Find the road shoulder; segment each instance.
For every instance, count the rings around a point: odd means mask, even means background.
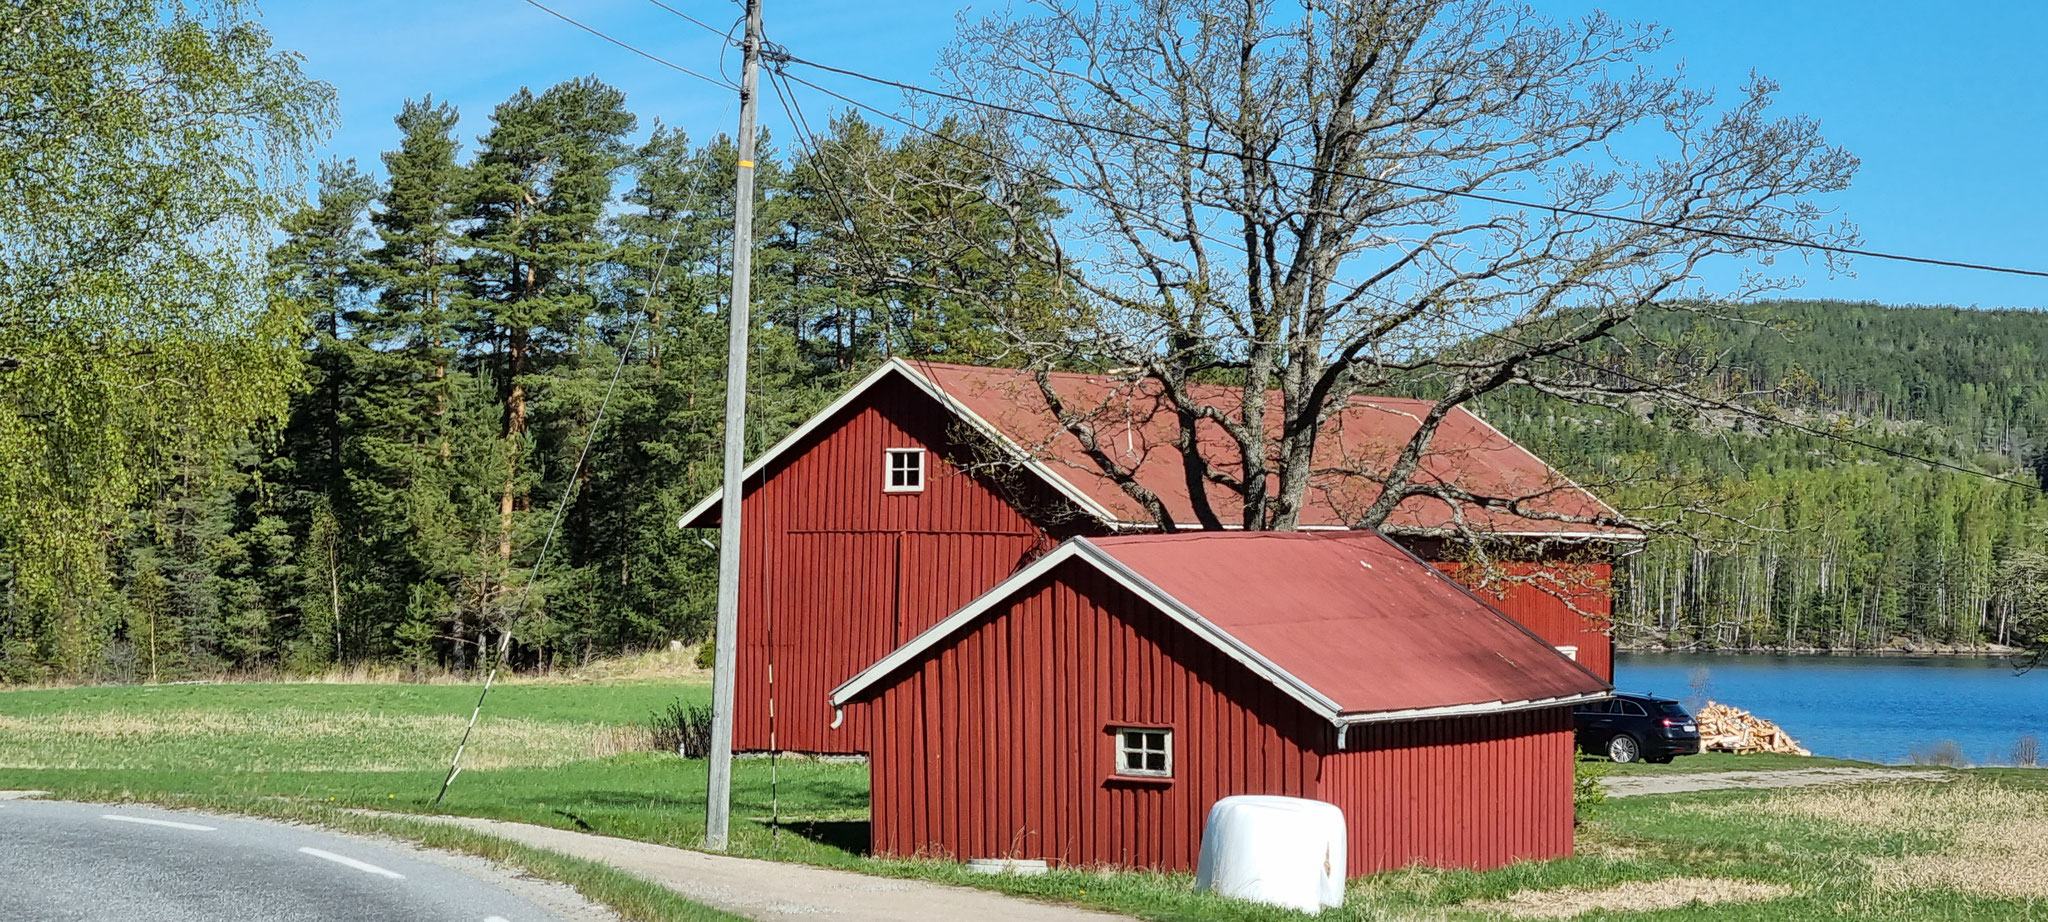
[[[1127,917],[1065,905],[1037,902],[990,891],[909,879],[887,878],[836,869],[720,855],[529,824],[477,818],[407,816],[411,819],[456,827],[619,868],[694,900],[754,919],[793,922],[827,916],[838,919],[883,922],[947,922],[963,919],[1001,919],[1016,922],[1104,922]]]

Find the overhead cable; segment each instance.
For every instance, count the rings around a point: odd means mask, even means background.
[[[1927,457],[1774,416],[1727,401],[1691,393],[1675,387],[1565,354],[1552,354],[1551,358],[1645,387],[1679,396],[1700,405],[1730,412],[1767,424],[1878,452],[1893,457],[2030,489],[2041,489],[2040,485]],[[1051,183],[1060,184],[1056,178],[950,136],[932,130],[913,121],[785,72],[783,77],[954,146]],[[1444,321],[1473,333],[1529,351],[1538,348],[1534,344],[1454,318],[1442,317]],[[1194,229],[1193,235],[1241,253],[1246,252],[1241,244]],[[1106,195],[1088,189],[1068,187],[1107,203]],[[1341,281],[1309,269],[1311,276],[1334,285]],[[1402,304],[1376,292],[1366,292],[1387,304]],[[792,56],[793,63],[802,61]]]

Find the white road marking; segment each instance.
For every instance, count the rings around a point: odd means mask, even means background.
[[[344,865],[357,870],[380,875],[393,879],[405,879],[402,874],[351,858],[311,847],[302,847],[297,850],[302,853]]]
[[[500,916],[491,916],[485,918],[482,922],[508,922],[510,921]]]
[[[215,827],[189,823],[123,815],[105,814],[100,817],[106,820],[148,825],[194,831],[216,831]]]

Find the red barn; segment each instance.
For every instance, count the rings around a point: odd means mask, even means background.
[[[1396,544],[1371,531],[1309,533],[1216,532],[1073,539],[835,689],[831,704],[869,713],[873,848],[878,854],[1026,858],[1184,870],[1195,865],[1205,811],[1220,798],[1238,794],[1277,794],[1329,801],[1346,813],[1350,875],[1419,863],[1473,869],[1570,854],[1572,847],[1572,704],[1607,694],[1605,682]]]
[[[738,645],[736,749],[860,754],[869,750],[866,718],[850,714],[836,731],[825,699],[829,690],[1069,537],[1155,531],[1140,505],[1098,470],[1049,410],[1033,379],[1022,371],[894,360],[884,364],[748,466]],[[1497,605],[1601,676],[1611,676],[1611,645],[1605,626],[1609,549],[1642,536],[1630,529],[1582,523],[1613,511],[1476,416],[1460,409],[1444,421],[1416,477],[1472,495],[1516,499],[1522,515],[1496,505],[1450,504],[1428,496],[1406,499],[1381,529],[1432,561],[1454,561],[1454,518],[1522,543],[1518,567],[1547,579],[1509,585]],[[1300,518],[1304,529],[1345,529],[1379,494],[1372,473],[1384,470],[1415,430],[1427,401],[1360,397],[1332,416],[1317,447],[1318,476]],[[1086,411],[1095,430],[1183,525],[1198,527],[1176,442],[1177,424],[1152,383],[1057,373],[1053,384],[1070,409]],[[714,493],[683,515],[684,528],[716,525],[719,497]],[[1224,523],[1242,518],[1235,495],[1217,486],[1204,494]],[[1196,399],[1227,406],[1233,389],[1201,385]],[[1225,434],[1210,428],[1203,439],[1220,443]]]

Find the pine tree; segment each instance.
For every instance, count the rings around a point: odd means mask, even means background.
[[[466,216],[474,223],[466,237],[472,253],[464,262],[463,326],[488,354],[479,356],[497,384],[502,412],[498,446],[502,468],[496,552],[501,567],[509,568],[514,558],[516,513],[528,507],[536,473],[525,463],[533,449],[530,420],[532,392],[555,359],[568,355],[601,304],[604,268],[613,246],[601,232],[614,174],[630,154],[623,137],[637,124],[619,91],[589,76],[564,82],[537,96],[525,88],[497,107],[473,168]]]

